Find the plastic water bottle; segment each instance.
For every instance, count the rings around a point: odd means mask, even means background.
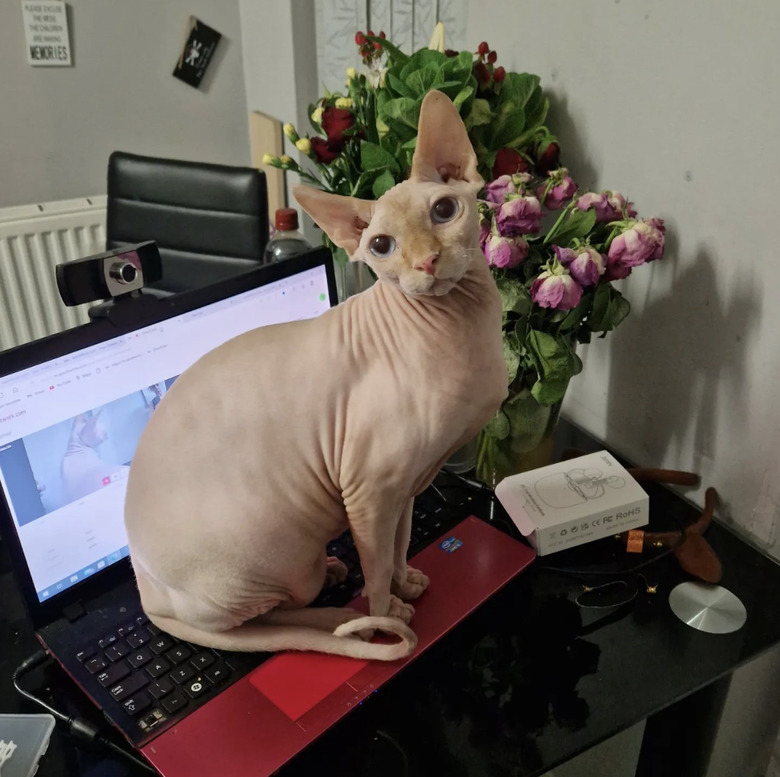
[[[269,240],[264,253],[264,263],[268,264],[282,261],[296,255],[306,252],[312,248],[311,244],[306,240],[299,229],[298,214],[294,208],[282,208],[276,210],[274,219],[275,229],[273,237]]]

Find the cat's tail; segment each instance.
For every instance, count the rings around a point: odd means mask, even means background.
[[[414,651],[418,639],[410,627],[395,617],[368,616],[358,617],[341,624],[332,633],[313,627],[289,623],[289,611],[287,621],[284,625],[254,621],[245,623],[225,631],[211,632],[177,620],[159,616],[151,616],[152,621],[160,628],[183,640],[216,649],[241,652],[314,651],[362,659],[392,661],[406,657]],[[358,633],[374,630],[397,636],[400,640],[389,644],[364,641],[357,637]]]

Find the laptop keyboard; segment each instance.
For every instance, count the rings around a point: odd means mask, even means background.
[[[164,723],[169,724],[193,711],[227,685],[245,675],[269,657],[267,653],[249,653],[221,652],[181,641],[158,628],[140,611],[114,631],[83,647],[75,656],[104,692],[92,695],[100,698],[105,713],[116,725],[130,733],[133,739],[143,738]],[[414,555],[468,515],[468,497],[455,506],[450,500],[445,504],[441,496],[429,489],[415,500],[409,556]],[[340,558],[348,568],[348,576],[343,583],[324,590],[312,606],[344,606],[361,592],[364,583],[358,555],[348,530],[327,546],[328,554]],[[105,702],[105,690],[110,700]]]

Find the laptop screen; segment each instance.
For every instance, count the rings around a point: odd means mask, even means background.
[[[260,326],[314,317],[331,307],[326,266],[322,263],[275,281],[38,364],[0,378],[0,483],[39,602],[46,601],[129,555],[123,520],[123,506],[129,467],[144,426],[178,375],[205,353],[238,334]]]

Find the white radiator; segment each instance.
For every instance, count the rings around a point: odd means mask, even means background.
[[[0,209],[0,351],[87,322],[87,305],[69,308],[62,303],[56,286],[55,265],[101,252],[105,247],[106,196],[85,198]]]

